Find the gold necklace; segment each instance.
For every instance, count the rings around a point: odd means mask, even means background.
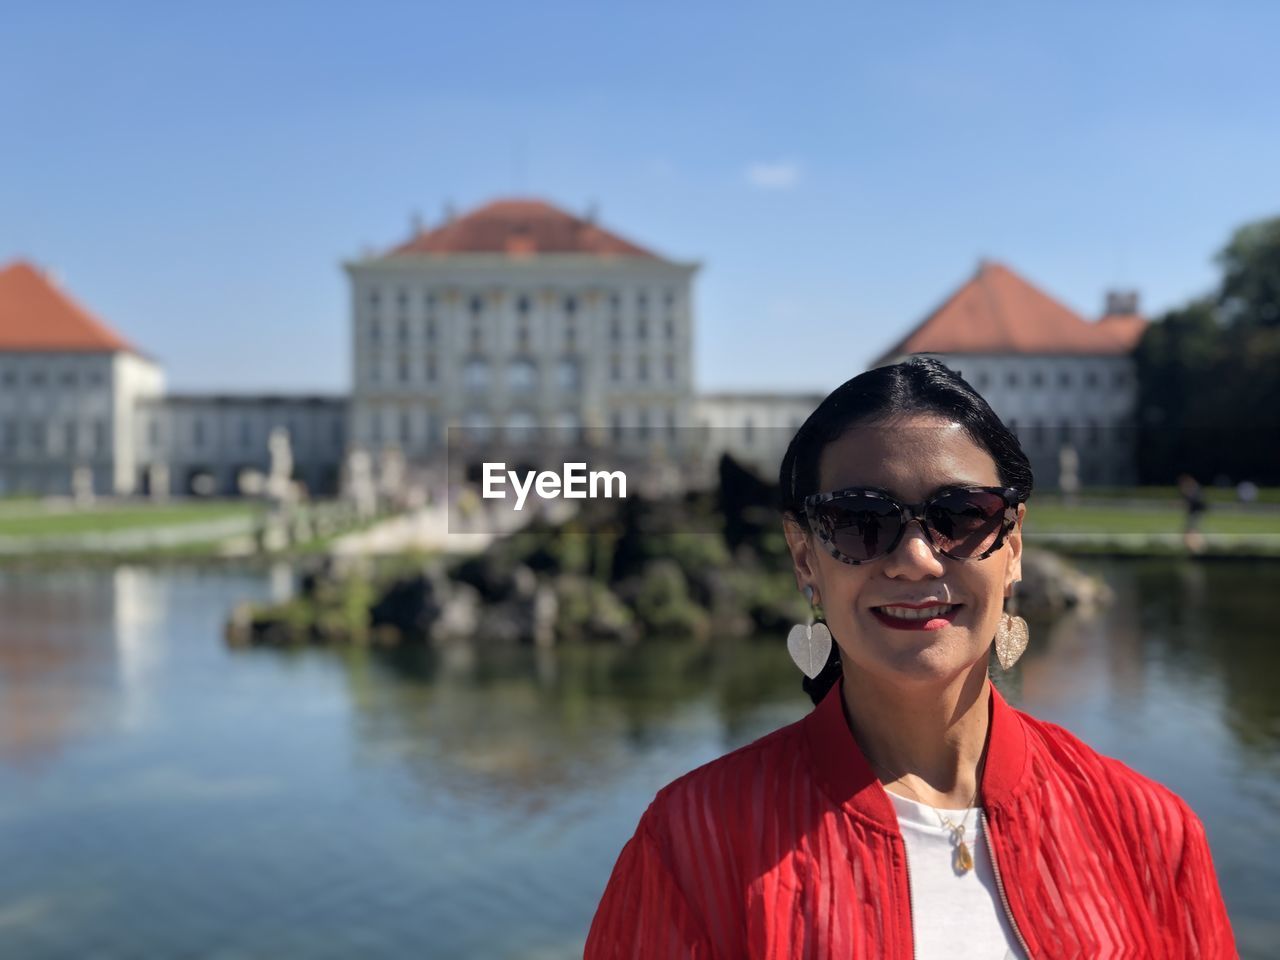
[[[953,858],[953,868],[962,874],[974,868],[974,861],[970,850],[964,838],[966,828],[963,817],[960,824],[956,824],[950,817],[944,817],[937,808],[925,802],[900,776],[891,777],[891,782],[897,782],[912,793],[919,802],[928,807],[938,816],[942,826],[951,831],[951,842],[954,849]],[[976,781],[975,790],[967,807],[972,808],[980,788],[981,780],[982,761],[980,761],[976,770]],[[874,767],[885,773],[891,772],[871,760]]]

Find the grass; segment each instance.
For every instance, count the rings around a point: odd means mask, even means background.
[[[1042,534],[1071,533],[1128,534],[1158,534],[1181,533],[1185,525],[1185,513],[1182,509],[1159,506],[1132,508],[1125,506],[1106,507],[1095,504],[1071,507],[1051,502],[1037,502],[1034,498],[1028,503],[1024,531],[1030,537]],[[1233,511],[1217,510],[1212,507],[1201,516],[1199,528],[1206,535],[1220,534],[1255,537],[1266,536],[1280,537],[1280,510]]]
[[[183,502],[160,505],[136,504],[98,506],[80,509],[68,504],[52,504],[34,501],[7,501],[0,508],[0,537],[40,537],[71,536],[150,528],[177,526],[255,515],[261,507],[249,502]]]

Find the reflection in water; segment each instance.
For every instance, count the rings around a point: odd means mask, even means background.
[[[650,641],[634,647],[518,648],[228,650],[221,644],[221,620],[235,603],[289,588],[289,576],[120,569],[110,573],[0,573],[0,843],[0,938],[22,957],[177,955],[304,957],[567,957],[580,954],[587,923],[618,851],[656,789],[688,770],[804,714],[809,705],[779,637],[695,645]],[[1180,792],[1204,818],[1244,956],[1280,954],[1272,892],[1280,886],[1280,762],[1280,654],[1271,638],[1268,594],[1280,567],[1221,562],[1153,561],[1097,564],[1117,593],[1117,605],[1098,620],[1075,616],[1031,624],[1032,645],[1016,670],[997,679],[1011,700]],[[136,924],[138,904],[146,904],[150,924]]]

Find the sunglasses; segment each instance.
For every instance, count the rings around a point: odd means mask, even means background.
[[[901,541],[910,522],[918,519],[931,545],[943,555],[956,560],[974,561],[986,558],[1000,548],[1017,521],[1017,504],[1024,499],[1016,488],[968,486],[946,488],[921,504],[904,504],[878,489],[852,488],[810,495],[803,502],[808,523],[834,558],[850,564],[866,563],[890,554]]]

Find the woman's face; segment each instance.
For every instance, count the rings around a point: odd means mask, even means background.
[[[1018,522],[999,550],[983,560],[960,561],[935,552],[918,522],[910,523],[891,554],[855,566],[834,558],[812,532],[807,533],[788,520],[784,525],[800,586],[811,585],[846,666],[892,683],[948,681],[987,657],[1002,610],[1002,600],[1014,580],[1021,578],[1021,527],[1026,505],[1018,504]],[[1001,486],[993,457],[969,438],[960,425],[932,415],[913,415],[855,427],[824,448],[819,463],[819,490],[828,491],[857,486],[877,487],[909,505],[923,502],[945,485]],[[897,603],[912,605],[935,601],[959,605],[939,629],[906,629],[877,609]]]

